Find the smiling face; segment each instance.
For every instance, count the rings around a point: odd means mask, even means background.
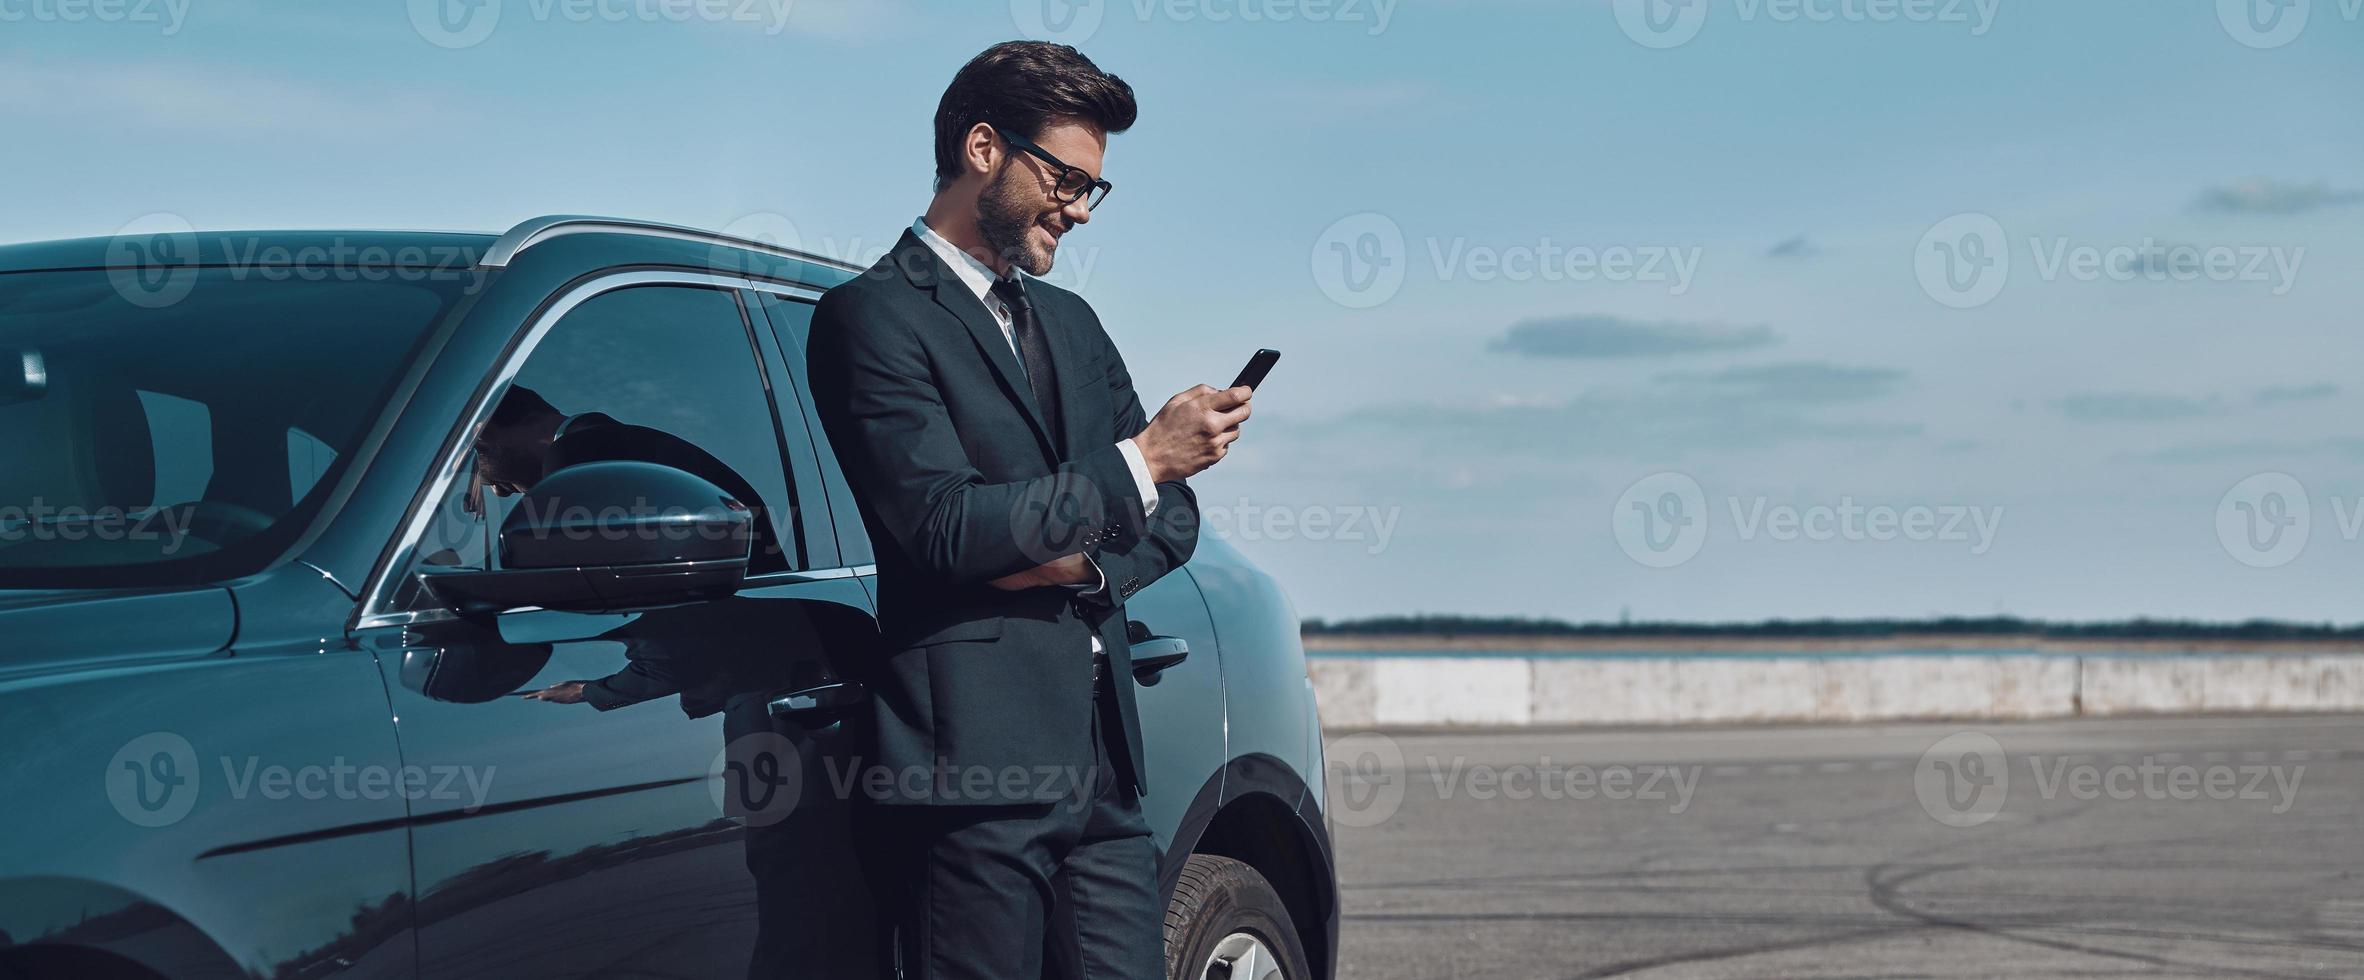
[[[1041,276],[1051,270],[1062,235],[1091,218],[1082,197],[1071,203],[1062,202],[1055,191],[1063,171],[1049,162],[994,138],[988,152],[997,154],[989,181],[980,191],[978,201],[978,230],[984,244],[994,255],[1034,276]],[[1066,117],[1053,120],[1031,139],[1047,153],[1097,179],[1101,174],[1107,136],[1088,122]]]

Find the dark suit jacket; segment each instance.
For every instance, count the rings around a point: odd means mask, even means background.
[[[950,767],[916,800],[907,784],[880,798],[904,803],[1042,802],[1072,788],[1029,777],[1024,787],[1000,782],[980,796],[975,771],[1087,772],[1094,758],[1090,737],[1090,635],[1098,634],[1111,659],[1128,774],[1137,792],[1147,793],[1123,611],[1123,600],[1188,560],[1196,544],[1197,514],[1192,491],[1179,479],[1158,484],[1158,512],[1149,518],[1116,442],[1138,434],[1147,421],[1122,358],[1089,306],[1078,296],[1036,280],[1026,284],[1061,386],[1062,446],[1035,408],[1021,365],[989,311],[916,235],[908,231],[878,264],[820,299],[807,346],[815,404],[877,546],[879,612],[885,659],[875,677],[875,760],[896,775],[915,767]],[[1056,587],[1008,592],[985,583],[1077,551],[1089,553],[1106,576],[1107,588],[1091,596]]]

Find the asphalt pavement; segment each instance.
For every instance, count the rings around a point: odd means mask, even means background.
[[[1331,733],[1329,787],[1345,905],[1340,976],[1354,980],[1599,978],[2364,977],[2364,717],[2124,718],[2065,722],[1418,734]]]

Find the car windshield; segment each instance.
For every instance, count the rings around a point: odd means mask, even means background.
[[[182,268],[171,292],[124,287],[106,270],[0,273],[0,589],[200,583],[257,571],[292,544],[322,508],[428,329],[469,284],[464,276],[362,269],[327,280],[250,269]]]

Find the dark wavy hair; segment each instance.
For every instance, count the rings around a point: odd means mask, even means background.
[[[1136,122],[1137,108],[1132,88],[1118,76],[1101,71],[1093,62],[1071,46],[1047,42],[1013,41],[992,45],[958,70],[941,99],[934,118],[936,168],[935,189],[941,191],[959,176],[962,137],[979,121],[1033,140],[1054,117],[1079,117],[1109,134],[1123,133]]]

